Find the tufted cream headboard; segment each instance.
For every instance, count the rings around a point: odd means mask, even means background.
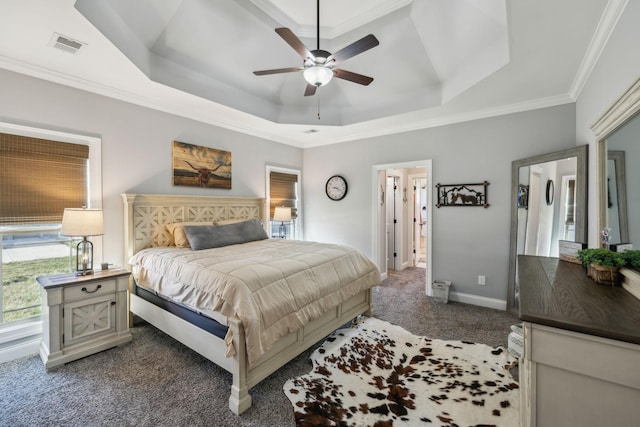
[[[262,220],[266,227],[268,223],[265,217],[265,198],[225,197],[169,195],[123,193],[122,197],[124,204],[124,229],[125,251],[125,265],[131,256],[141,249],[157,246],[166,246],[171,239],[165,226],[172,223],[181,222],[200,222],[242,218]]]

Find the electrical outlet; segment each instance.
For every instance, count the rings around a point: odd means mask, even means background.
[[[478,277],[478,285],[480,285],[484,286],[486,284],[485,280],[485,276],[481,275],[479,276]]]

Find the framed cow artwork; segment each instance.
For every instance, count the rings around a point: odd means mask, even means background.
[[[231,189],[232,183],[232,159],[231,152],[200,146],[190,144],[177,141],[173,141],[172,152],[173,185],[206,188]]]
[[[437,200],[436,207],[454,206],[463,207],[480,207],[489,208],[487,194],[489,182],[485,181],[480,183],[458,184],[436,184],[437,194]]]

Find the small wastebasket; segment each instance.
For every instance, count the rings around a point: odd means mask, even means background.
[[[511,326],[511,331],[508,336],[508,351],[511,355],[517,359],[521,357],[523,350],[523,329],[522,324],[516,324]]]
[[[432,283],[432,296],[436,302],[448,303],[449,289],[452,282],[444,280],[434,280]]]

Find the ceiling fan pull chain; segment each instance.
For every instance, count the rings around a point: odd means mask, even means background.
[[[317,50],[320,50],[320,0],[317,0],[317,46]]]
[[[318,91],[317,96],[317,115],[319,121],[321,119],[320,112],[320,94]]]

